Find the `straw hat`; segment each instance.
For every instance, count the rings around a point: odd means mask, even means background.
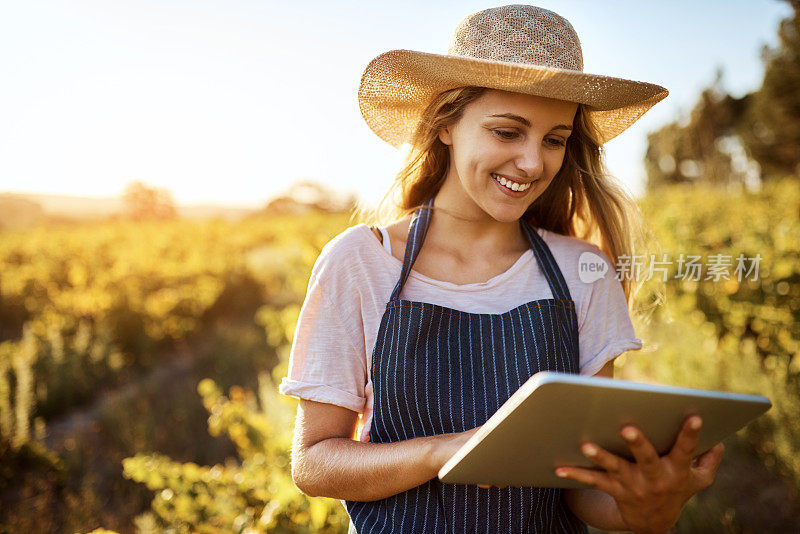
[[[363,74],[358,93],[359,108],[368,125],[381,139],[398,148],[407,140],[416,127],[423,110],[438,93],[461,86],[480,86],[565,100],[584,104],[589,116],[599,128],[603,144],[629,127],[649,109],[669,94],[665,88],[654,84],[583,72],[583,60],[580,42],[571,24],[557,13],[538,7],[525,5],[508,5],[487,9],[467,16],[456,28],[446,55],[407,50],[393,50],[382,54],[371,61]]]

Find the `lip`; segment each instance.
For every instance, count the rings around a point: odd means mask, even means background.
[[[499,190],[508,196],[514,198],[521,198],[525,196],[532,190],[535,185],[535,181],[533,182],[527,182],[532,184],[530,187],[524,191],[514,191],[509,189],[502,185],[493,178],[490,173],[490,179],[496,186]],[[497,176],[509,178],[503,175],[495,173],[491,173]]]

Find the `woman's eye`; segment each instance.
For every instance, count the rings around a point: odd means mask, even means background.
[[[517,132],[512,131],[498,130],[493,130],[493,132],[501,138],[504,139],[508,140],[513,139],[518,135]]]
[[[503,130],[493,129],[493,133],[502,139],[507,140],[511,140],[519,137],[519,133],[514,131]],[[545,141],[553,147],[557,148],[565,146],[566,142],[559,138],[549,138]]]

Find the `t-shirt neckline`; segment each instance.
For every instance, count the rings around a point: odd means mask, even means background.
[[[512,277],[529,263],[535,257],[532,248],[528,248],[509,269],[483,282],[479,282],[464,284],[457,284],[432,278],[418,272],[412,268],[409,274],[409,278],[413,278],[421,282],[437,287],[454,291],[462,291],[469,292],[486,290],[502,284]],[[402,262],[388,252],[380,242],[376,239],[375,235],[366,223],[360,223],[373,246],[379,250],[382,257],[386,258],[395,268],[400,273],[402,269]]]

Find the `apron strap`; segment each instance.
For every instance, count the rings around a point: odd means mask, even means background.
[[[520,218],[520,225],[532,248],[538,263],[548,283],[554,298],[558,300],[571,300],[570,292],[561,272],[546,242],[526,220]],[[390,302],[398,299],[421,248],[430,223],[434,198],[432,197],[424,203],[417,209],[412,218],[407,239],[403,264],[401,275],[392,293]]]
[[[525,219],[520,219],[520,224],[532,247],[540,267],[547,280],[554,298],[558,300],[571,300],[571,295],[562,273],[555,260],[549,247],[544,240],[532,226]]]
[[[391,295],[391,301],[397,300],[421,248],[428,229],[433,209],[433,196],[417,209],[412,218],[406,244],[404,259],[401,275]]]

